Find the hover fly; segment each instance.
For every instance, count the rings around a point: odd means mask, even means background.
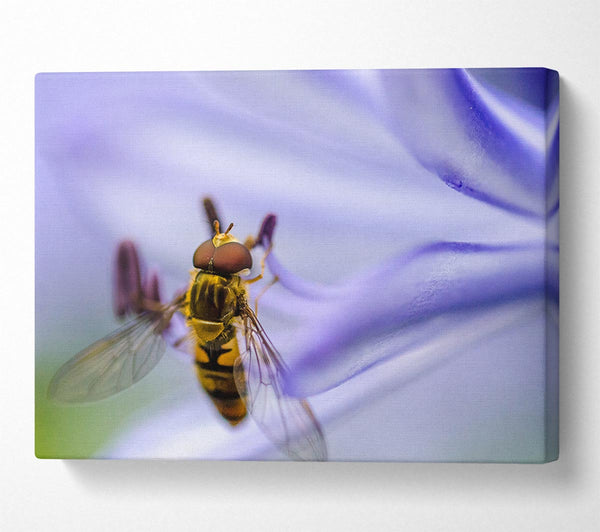
[[[241,422],[249,412],[266,436],[280,449],[294,459],[307,460],[327,460],[327,451],[322,431],[307,401],[285,395],[282,389],[283,377],[287,369],[280,355],[270,340],[248,301],[248,285],[263,278],[266,257],[271,249],[270,234],[264,239],[265,229],[272,234],[276,217],[267,215],[256,239],[250,237],[243,244],[231,234],[232,224],[223,232],[211,200],[205,199],[204,205],[215,234],[195,250],[190,282],[187,290],[163,305],[158,296],[139,299],[136,303],[137,316],[126,325],[86,348],[62,366],[52,379],[48,391],[49,397],[63,403],[83,403],[97,401],[113,395],[131,386],[145,376],[156,366],[166,349],[166,344],[162,336],[177,313],[184,317],[193,349],[198,380],[223,418],[233,426]],[[261,262],[261,273],[253,279],[246,280],[242,276],[251,270],[253,262],[250,249],[268,239],[268,246]],[[238,334],[244,349],[239,351]]]

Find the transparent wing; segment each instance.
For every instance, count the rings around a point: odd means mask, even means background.
[[[129,387],[149,373],[156,365],[164,353],[166,345],[161,336],[174,312],[173,307],[167,312],[144,312],[121,328],[89,346],[63,365],[52,379],[48,391],[49,397],[60,402],[71,403],[80,403],[96,401],[113,395]]]
[[[294,459],[320,461],[327,460],[327,448],[321,428],[307,401],[285,395],[281,389],[282,377],[287,370],[279,354],[272,344],[253,311],[247,305],[242,312],[246,349],[235,364],[234,373],[237,388],[253,418],[265,434],[275,445]]]

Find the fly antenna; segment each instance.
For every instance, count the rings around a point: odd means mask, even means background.
[[[227,229],[224,234],[228,234],[233,227],[235,225],[232,223],[230,223]]]
[[[220,234],[220,226],[218,218],[213,221],[213,227],[215,231],[216,234]]]

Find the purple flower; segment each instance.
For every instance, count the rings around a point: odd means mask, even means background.
[[[88,244],[86,259],[100,265],[115,242],[129,236],[163,273],[161,292],[167,299],[184,285],[194,249],[208,234],[196,208],[199,196],[214,196],[240,239],[251,233],[263,248],[274,242],[267,268],[280,279],[260,300],[259,317],[290,368],[285,384],[288,394],[308,397],[324,427],[332,459],[543,460],[547,426],[553,427],[552,408],[546,416],[544,358],[552,347],[558,300],[558,99],[556,74],[543,69],[490,70],[254,72],[52,75],[37,78],[37,254],[46,260],[44,272],[38,272],[38,314],[59,303],[39,276],[52,275],[65,286],[63,296],[81,289],[90,262],[73,269],[67,280],[60,265],[80,257],[72,248]],[[189,366],[165,367],[166,381],[179,383],[175,393],[154,383],[158,402],[165,393],[164,404],[137,411],[137,423],[96,454],[103,456],[157,456],[221,458],[273,457],[270,444],[251,423],[234,432],[222,425],[198,390]],[[139,296],[158,301],[158,277],[135,275],[135,251],[125,244],[115,307],[118,312],[139,311]],[[73,238],[58,250],[49,249],[61,230]],[[67,213],[54,228],[43,223],[61,210]],[[278,217],[268,217],[257,234],[256,225],[270,211]]]

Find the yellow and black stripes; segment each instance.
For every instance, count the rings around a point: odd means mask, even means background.
[[[221,345],[217,342],[209,342],[203,345],[198,345],[196,349],[196,367],[199,380],[202,386],[211,398],[219,412],[231,425],[236,425],[246,417],[246,408],[237,389],[233,374],[233,366],[239,354],[237,340],[234,335],[231,340]]]
[[[192,272],[192,280],[186,296],[184,315],[186,316],[188,326],[193,330],[196,346],[195,352],[197,376],[203,388],[208,394],[221,415],[232,425],[239,423],[246,415],[246,407],[237,389],[233,373],[233,367],[239,356],[239,352],[234,323],[235,317],[239,315],[240,301],[245,301],[246,294],[245,289],[238,275],[223,273],[209,272],[201,269]]]

